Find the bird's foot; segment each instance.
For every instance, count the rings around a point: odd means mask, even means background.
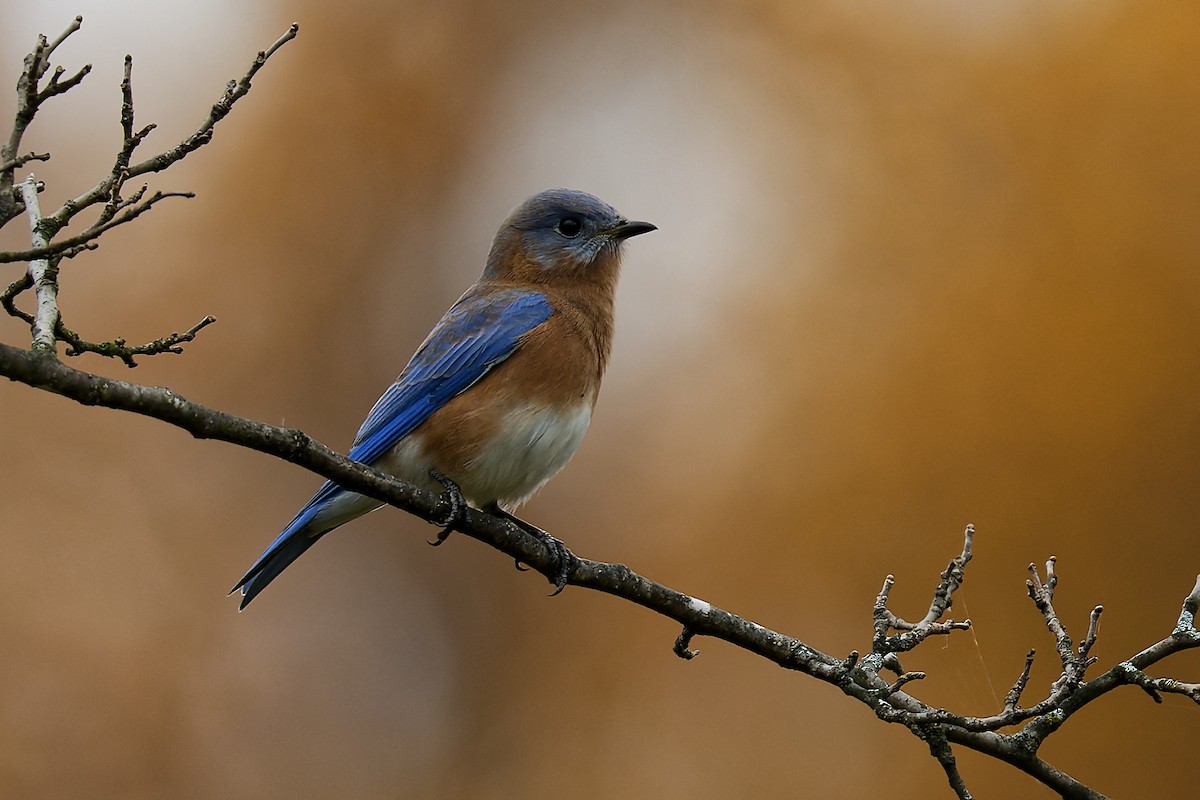
[[[564,590],[570,576],[580,564],[579,558],[560,540],[547,533],[543,532],[545,534],[543,540],[553,555],[556,567],[554,581],[555,589],[550,596],[556,596]]]
[[[486,509],[489,513],[511,521],[527,533],[545,544],[553,559],[550,574],[546,576],[554,584],[555,589],[550,596],[556,596],[564,590],[570,576],[580,564],[580,560],[563,542],[542,529],[500,508],[496,503]],[[527,571],[527,567],[517,558],[514,564],[519,571]]]
[[[433,546],[438,546],[445,542],[455,527],[463,521],[466,512],[467,504],[458,485],[452,480],[436,469],[431,469],[429,475],[445,489],[447,503],[449,504],[449,511],[443,520],[435,520],[431,522],[443,528],[437,535],[435,540],[427,543]]]

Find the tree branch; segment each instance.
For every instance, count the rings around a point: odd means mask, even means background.
[[[55,332],[59,322],[57,264],[46,256],[29,260],[28,274],[37,298],[37,309],[31,325],[34,350],[53,353],[55,349]],[[48,240],[38,201],[39,183],[32,174],[21,185],[21,195],[31,228],[31,238],[35,249],[44,248]]]
[[[888,574],[872,608],[873,632],[870,651],[841,659],[690,595],[643,577],[625,565],[580,559],[571,564],[566,584],[610,594],[669,618],[682,628],[671,649],[685,661],[700,655],[690,647],[696,636],[716,637],[783,667],[816,677],[869,707],[882,721],[902,725],[926,744],[959,800],[972,798],[951,746],[964,746],[1011,764],[1067,799],[1103,800],[1103,796],[1039,757],[1039,746],[1079,709],[1120,686],[1136,686],[1160,703],[1164,693],[1181,694],[1200,704],[1200,684],[1146,674],[1146,670],[1174,653],[1200,646],[1195,616],[1200,612],[1200,576],[1185,600],[1174,629],[1164,638],[1089,681],[1084,677],[1097,660],[1091,653],[1098,637],[1102,606],[1095,606],[1078,647],[1052,604],[1058,581],[1054,556],[1047,561],[1044,580],[1032,563],[1026,589],[1051,634],[1062,669],[1042,700],[1022,708],[1035,655],[1032,649],[998,712],[986,717],[965,716],[927,704],[905,690],[925,678],[925,673],[904,671],[898,657],[932,637],[972,628],[971,620],[946,619],[972,556],[974,527],[966,526],[961,551],[942,572],[926,614],[914,623],[901,618],[888,606],[896,578]],[[49,153],[17,155],[23,133],[43,102],[80,84],[90,66],[64,79],[61,66],[44,82],[51,54],[82,24],[80,17],[51,43],[42,35],[23,65],[14,127],[0,153],[0,227],[23,210],[29,218],[32,248],[0,255],[0,262],[27,261],[30,267],[0,295],[0,306],[32,327],[31,350],[0,344],[0,376],[80,402],[139,414],[176,426],[199,438],[222,440],[294,463],[341,485],[436,523],[456,508],[452,497],[428,492],[338,454],[299,430],[276,427],[208,408],[165,389],[111,379],[68,367],[56,358],[56,341],[68,342],[68,356],[90,351],[135,365],[134,356],[176,353],[215,319],[207,316],[190,329],[135,347],[122,340],[88,343],[62,323],[57,301],[60,260],[95,247],[101,234],[137,218],[163,199],[191,193],[157,192],[147,198],[148,186],[122,196],[129,178],[165,169],[211,141],[214,127],[251,88],[251,81],[272,54],[297,35],[296,24],[258,55],[241,79],[230,83],[196,131],[173,148],[133,165],[132,156],[155,126],[135,127],[131,56],[125,59],[121,109],[122,144],[107,177],[48,216],[43,216],[37,199],[40,186],[32,174],[16,188],[13,171],[29,161],[49,159]],[[552,585],[558,580],[559,553],[514,522],[467,507],[455,529],[541,572]],[[75,236],[53,239],[81,210],[103,203],[96,222]],[[33,315],[16,308],[16,298],[32,288],[37,302]]]
[[[86,341],[60,323],[58,330],[58,338],[69,345],[65,355],[76,356],[88,352],[119,359],[128,367],[132,368],[138,366],[134,356],[152,356],[166,353],[183,354],[182,344],[193,341],[200,330],[216,322],[216,318],[209,314],[183,333],[175,332],[142,345],[129,346],[123,338],[118,338],[111,341],[96,343]]]
[[[213,128],[251,88],[251,81],[272,54],[298,34],[298,25],[294,24],[266,50],[260,51],[240,80],[231,82],[195,133],[172,149],[131,167],[132,154],[156,127],[150,124],[136,131],[132,83],[132,56],[125,56],[120,117],[123,141],[108,175],[88,191],[65,203],[51,215],[43,215],[36,197],[41,186],[32,175],[13,193],[13,170],[29,161],[49,159],[49,154],[16,155],[26,129],[46,99],[72,89],[90,71],[90,65],[63,81],[64,69],[56,68],[47,82],[39,88],[54,50],[81,26],[80,16],[53,43],[40,36],[26,59],[18,87],[17,117],[7,143],[0,150],[0,228],[23,208],[29,217],[32,234],[32,248],[21,251],[0,252],[0,263],[29,262],[27,276],[13,282],[0,296],[2,309],[31,325],[34,350],[54,353],[57,340],[68,343],[68,357],[88,352],[120,359],[129,367],[138,366],[135,357],[182,352],[180,345],[192,341],[200,330],[216,321],[211,315],[183,333],[174,333],[140,346],[129,346],[122,337],[104,342],[90,342],[63,324],[58,305],[58,271],[61,260],[98,247],[98,239],[113,228],[133,222],[163,200],[174,197],[194,198],[191,192],[155,192],[147,198],[148,186],[144,185],[127,198],[121,195],[127,181],[134,176],[167,168],[211,140]],[[96,222],[79,233],[55,240],[55,236],[82,210],[103,203]],[[16,308],[16,297],[33,287],[38,307],[33,315]]]
[[[51,43],[42,35],[38,36],[33,49],[24,59],[24,68],[17,82],[17,103],[14,124],[7,140],[0,148],[0,227],[20,213],[20,204],[13,192],[15,184],[13,171],[31,160],[48,160],[51,155],[30,153],[26,156],[17,156],[24,133],[36,114],[42,102],[52,96],[66,91],[79,84],[92,67],[86,64],[75,76],[65,82],[57,82],[63,71],[58,69],[46,91],[39,91],[38,84],[49,66],[49,57],[68,37],[80,29],[83,19],[78,15],[64,32]]]
[[[147,188],[143,187],[134,197],[123,201],[117,195],[107,207],[97,223],[76,235],[50,243],[46,240],[28,250],[0,252],[0,263],[10,263],[50,258],[92,243],[109,230],[132,221],[163,200],[171,197],[194,198],[195,194],[191,192],[156,192],[145,200],[141,200]],[[56,228],[57,222],[52,218],[44,218],[50,228]],[[107,212],[111,210],[114,215],[117,210],[125,209],[124,213],[115,218]],[[115,182],[111,188],[120,190]]]
[[[235,103],[250,92],[252,79],[276,51],[295,38],[299,30],[298,22],[294,24],[266,50],[259,52],[244,75],[239,79],[230,81],[221,97],[215,102],[197,130],[174,147],[124,169],[114,169],[113,173],[86,192],[65,203],[50,217],[61,226],[82,210],[110,197],[115,187],[127,180],[147,173],[163,171],[211,141],[217,124],[230,113]],[[122,121],[125,138],[120,153],[128,158],[154,126],[149,126],[136,134],[132,133],[132,98],[128,84],[128,75],[122,85],[123,99],[130,103],[129,124],[126,128],[124,109],[122,113]],[[127,59],[126,64],[131,69],[131,59]]]
[[[776,663],[831,684],[871,708],[881,720],[903,725],[923,740],[946,770],[950,785],[960,798],[970,796],[948,746],[960,744],[1014,765],[1066,798],[1102,800],[1103,796],[1038,757],[1040,743],[1085,704],[1123,684],[1197,697],[1197,687],[1173,679],[1144,677],[1139,671],[1175,652],[1200,646],[1194,622],[1200,603],[1200,580],[1185,600],[1179,622],[1169,636],[1088,683],[1075,671],[1086,653],[1075,654],[1045,700],[1026,710],[1018,705],[1034,658],[1031,653],[1001,712],[989,717],[967,717],[930,706],[904,691],[905,686],[924,677],[922,673],[902,673],[892,683],[883,678],[879,670],[899,666],[875,649],[865,658],[838,659],[798,639],[770,629],[690,595],[643,577],[625,565],[580,559],[568,576],[567,584],[611,594],[665,616],[684,628],[672,645],[675,653],[688,660],[699,654],[689,647],[696,635],[717,638]],[[207,408],[161,387],[150,387],[102,377],[68,367],[51,356],[0,344],[0,375],[88,404],[142,414],[184,429],[196,437],[221,440],[267,453],[308,469],[349,489],[372,497],[429,521],[443,520],[452,508],[450,497],[429,492],[341,456],[297,429],[279,428]],[[552,584],[557,576],[557,556],[544,543],[511,522],[468,507],[458,530],[541,572]],[[967,526],[962,553],[951,560],[934,595],[934,605],[948,610],[953,590],[962,585],[964,567],[970,559],[974,528]],[[997,731],[1028,720],[1025,727],[1009,735]],[[937,622],[927,616],[917,625]],[[885,633],[883,642],[900,640]],[[1085,640],[1095,641],[1094,629]]]
[[[0,172],[10,172],[32,161],[40,161],[45,162],[50,160],[50,153],[37,153],[32,151],[21,156],[15,157],[0,164]]]

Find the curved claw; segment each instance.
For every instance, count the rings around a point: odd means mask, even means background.
[[[560,594],[568,584],[569,577],[579,565],[580,561],[562,542],[544,530],[514,515],[500,507],[498,503],[493,503],[485,507],[484,511],[514,523],[525,532],[546,544],[553,558],[553,577],[549,578],[555,587],[550,597]],[[514,559],[516,568],[520,571],[528,571],[529,567],[523,566],[520,559]]]
[[[529,567],[524,565],[519,559],[514,559],[514,565],[517,570],[522,572],[529,571]]]
[[[465,516],[467,504],[457,484],[451,479],[436,469],[430,469],[430,476],[440,484],[446,490],[447,500],[450,508],[444,520],[432,521],[443,528],[439,533],[434,541],[426,542],[432,546],[438,546],[444,543],[456,526],[461,523]]]
[[[568,584],[569,576],[579,564],[579,560],[559,539],[546,534],[546,544],[554,554],[557,567],[554,581],[555,589],[549,596],[554,597],[561,593]]]

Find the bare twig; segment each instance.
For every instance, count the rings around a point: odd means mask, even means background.
[[[8,138],[0,148],[0,227],[20,213],[20,200],[13,190],[15,186],[14,170],[31,160],[49,160],[49,154],[18,155],[24,133],[44,101],[50,97],[64,92],[77,85],[90,72],[91,66],[86,65],[70,78],[64,81],[60,80],[63,73],[62,67],[57,69],[44,89],[39,89],[39,83],[47,71],[51,54],[72,34],[80,29],[83,17],[76,17],[63,33],[50,43],[44,35],[39,35],[31,52],[26,56],[23,69],[17,84],[17,103],[14,123]]]
[[[0,297],[6,311],[31,323],[34,350],[54,353],[58,339],[69,343],[68,355],[73,356],[88,352],[121,359],[129,367],[137,366],[134,355],[150,356],[162,353],[182,353],[181,344],[192,341],[201,329],[216,321],[209,315],[184,333],[175,333],[140,346],[128,346],[123,339],[100,343],[88,342],[63,324],[58,306],[58,256],[30,258],[27,279],[15,282]],[[37,195],[39,184],[31,174],[21,185],[24,206],[29,217],[35,251],[56,250],[47,246]],[[158,193],[102,226],[106,229],[131,221],[162,199],[176,194]],[[32,318],[17,309],[13,303],[15,296],[30,287],[34,288],[37,299],[37,309]],[[59,249],[64,244],[75,247],[85,243],[74,237],[58,244]]]
[[[1085,662],[1089,665],[1097,660],[1089,656],[1090,652],[1096,641],[1098,633],[1098,628],[1101,615],[1104,609],[1102,605],[1098,605],[1093,608],[1090,617],[1088,631],[1078,647],[1078,658],[1075,660]]]
[[[76,16],[69,26],[52,42],[44,46],[42,55],[44,60],[49,58],[58,47],[71,35],[80,29],[83,21],[83,16]],[[41,68],[42,72],[46,69],[46,64],[44,63]]]
[[[119,338],[108,342],[94,343],[84,340],[72,331],[59,324],[59,339],[69,345],[65,355],[76,356],[89,352],[108,357],[118,358],[130,368],[137,367],[135,356],[151,356],[164,353],[181,354],[183,350],[181,344],[193,341],[200,330],[216,322],[216,318],[209,315],[183,333],[177,332],[142,345],[128,346],[124,339]]]
[[[56,340],[68,343],[67,356],[93,353],[122,360],[127,366],[136,367],[135,357],[181,352],[182,345],[193,340],[199,331],[216,320],[210,316],[183,333],[175,333],[142,345],[130,346],[122,337],[106,342],[90,342],[62,323],[57,303],[59,262],[97,247],[99,238],[112,229],[134,221],[162,201],[174,197],[194,198],[191,192],[153,192],[145,184],[128,197],[122,194],[127,181],[138,174],[165,169],[209,141],[215,124],[229,114],[235,102],[250,92],[250,82],[270,56],[298,34],[298,25],[293,25],[266,50],[260,52],[240,80],[232,81],[196,132],[173,149],[131,167],[130,162],[135,150],[155,128],[152,124],[136,130],[132,82],[132,57],[125,58],[121,92],[122,143],[108,176],[87,192],[65,203],[51,215],[44,215],[38,205],[33,177],[23,184],[18,195],[4,192],[4,178],[12,187],[12,170],[28,161],[49,158],[49,154],[15,155],[24,131],[44,101],[77,85],[90,69],[89,65],[65,80],[59,67],[42,86],[38,85],[49,69],[49,58],[56,48],[80,27],[83,18],[79,18],[51,43],[41,35],[27,58],[18,87],[18,111],[13,130],[0,155],[0,226],[22,207],[29,215],[33,233],[31,249],[0,253],[0,263],[29,262],[28,276],[14,281],[0,297],[4,311],[32,325],[34,349],[54,352]],[[97,221],[79,233],[58,239],[54,238],[80,211],[102,202]],[[31,287],[37,292],[37,309],[33,316],[15,307],[16,297]]]
[[[1172,635],[1180,638],[1193,640],[1200,636],[1196,626],[1196,617],[1200,609],[1200,576],[1198,576],[1196,584],[1189,595],[1185,598],[1177,624]]]
[[[913,649],[931,635],[946,635],[955,630],[968,630],[971,626],[971,620],[938,622],[952,606],[954,594],[961,586],[965,576],[965,568],[971,559],[974,533],[974,525],[968,525],[965,531],[962,552],[951,560],[941,575],[929,608],[924,618],[914,624],[895,615],[888,607],[889,596],[895,581],[894,575],[887,576],[873,608],[875,634],[873,642],[873,652],[880,655],[887,653],[895,654]],[[888,636],[892,630],[904,632],[895,636]]]
[[[1200,705],[1200,683],[1186,683],[1172,678],[1152,678],[1128,662],[1123,662],[1114,669],[1119,671],[1125,682],[1142,688],[1155,702],[1162,704],[1162,692],[1180,694],[1186,696]]]
[[[889,697],[900,691],[906,685],[911,682],[916,681],[923,680],[927,677],[925,672],[915,671],[917,672],[904,672],[892,683],[885,688],[879,695],[883,698]]]
[[[49,153],[37,153],[32,151],[28,153],[0,163],[0,172],[9,172],[19,168],[32,161],[40,161],[44,162],[49,161],[51,157]]]
[[[114,210],[124,208],[125,212],[114,218],[109,217],[76,235],[56,241],[52,244],[44,243],[26,251],[0,252],[0,263],[26,261],[57,256],[91,243],[108,231],[134,220],[163,200],[169,198],[178,197],[191,199],[195,197],[194,192],[164,192],[158,191],[148,198],[131,206],[131,201],[118,201],[113,205]],[[144,187],[136,197],[140,199],[145,192]]]
[[[298,22],[294,24],[268,48],[259,52],[244,75],[238,80],[229,82],[223,94],[211,108],[208,115],[194,132],[174,147],[121,170],[117,170],[86,192],[65,203],[51,217],[62,226],[82,210],[111,197],[115,185],[144,174],[164,170],[211,141],[215,126],[230,113],[235,103],[250,92],[252,79],[272,55],[288,42],[295,38],[299,30]],[[132,129],[132,113],[129,118],[129,128],[125,129],[123,113],[123,129],[128,134],[122,149],[131,152],[136,145],[130,146],[128,138]],[[145,129],[133,135],[139,143],[150,130]],[[126,88],[123,84],[123,100]]]
[[[927,743],[931,754],[944,769],[950,786],[959,800],[974,800],[958,769],[955,757],[947,739],[944,730],[937,726],[919,729],[915,733]]]
[[[122,200],[121,191],[129,175],[129,163],[134,151],[156,127],[153,123],[134,132],[134,108],[132,88],[132,72],[133,60],[131,55],[126,55],[124,62],[124,72],[121,84],[122,100],[121,109],[122,145],[116,156],[110,178],[109,200],[105,203],[93,228],[103,225],[113,218],[121,208],[137,203],[146,190],[145,186],[129,200]]]
[[[59,323],[57,271],[57,265],[54,259],[43,257],[30,260],[28,271],[37,299],[37,309],[31,324],[34,350],[49,353],[55,352],[55,332]],[[39,183],[31,173],[21,185],[22,197],[31,228],[31,239],[35,249],[46,247],[47,238],[38,202]]]
[[[15,307],[15,298],[33,286],[33,281],[28,272],[25,272],[0,295],[0,304],[10,315],[21,319],[28,324],[33,325],[33,316],[26,313]]]
[[[122,84],[122,144],[109,175],[87,191],[65,202],[54,212],[44,216],[48,240],[64,227],[80,212],[98,203],[105,203],[99,218],[87,231],[46,248],[14,253],[0,253],[0,262],[21,261],[60,254],[95,240],[102,233],[137,216],[112,220],[118,209],[121,187],[128,179],[164,170],[211,141],[215,125],[228,115],[237,101],[250,92],[252,79],[272,55],[298,34],[299,26],[295,23],[266,50],[260,52],[240,79],[231,81],[195,132],[170,149],[135,164],[130,164],[131,155],[155,127],[151,124],[135,132],[131,81],[132,59],[127,56]],[[63,70],[57,70],[45,88],[39,91],[37,83],[46,71],[49,53],[78,28],[83,18],[77,18],[74,24],[51,45],[42,35],[26,60],[26,67],[18,87],[18,108],[16,121],[8,142],[0,151],[0,164],[18,163],[17,151],[24,132],[42,102],[77,85],[91,68],[89,64],[69,79],[59,80]],[[10,171],[0,170],[0,227],[19,212],[15,198],[7,196],[5,189],[14,186]],[[189,196],[185,193],[156,193],[149,204],[170,196]]]
[[[685,660],[690,660],[699,655],[699,651],[689,649],[690,643],[695,633],[690,627],[684,626],[673,646],[673,651],[676,655]]]
[[[1036,651],[1032,649],[1027,653],[1023,670],[1006,696],[1004,702],[1004,714],[1013,714],[1018,708],[1020,699],[1027,685],[1034,660]]]
[[[1056,557],[1052,555],[1045,564],[1046,580],[1042,582],[1035,564],[1030,563],[1028,567],[1031,577],[1027,582],[1027,593],[1042,614],[1046,625],[1054,638],[1057,651],[1064,669],[1068,668],[1075,660],[1072,640],[1053,606],[1053,595],[1057,584]]]

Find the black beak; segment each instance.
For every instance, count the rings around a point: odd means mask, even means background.
[[[610,229],[610,235],[617,240],[624,240],[642,234],[657,230],[656,226],[650,223],[641,221],[622,221]]]

